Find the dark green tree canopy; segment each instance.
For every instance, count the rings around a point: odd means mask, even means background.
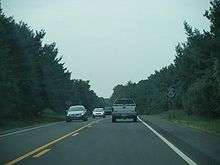
[[[1,110],[0,117],[34,117],[41,116],[46,108],[52,109],[55,113],[64,113],[65,109],[68,108],[67,102],[73,105],[80,104],[84,105],[89,110],[90,110],[97,106],[103,106],[100,98],[90,88],[89,81],[77,80],[71,79],[71,74],[64,65],[65,65],[62,61],[62,57],[58,55],[58,50],[55,43],[47,44],[42,44],[42,42],[46,33],[44,30],[37,31],[33,31],[26,23],[22,22],[16,23],[12,17],[6,17],[0,8],[0,85],[0,102]]]
[[[192,28],[187,22],[184,22],[184,27],[187,38],[187,41],[183,43],[179,43],[176,47],[176,57],[173,64],[171,64],[167,67],[165,67],[151,75],[145,80],[133,84],[129,83],[124,85],[118,85],[114,87],[111,99],[113,100],[119,97],[131,97],[135,99],[138,111],[142,113],[154,113],[169,110],[171,99],[167,95],[168,89],[172,86],[175,90],[175,97],[172,98],[173,108],[185,110],[189,114],[193,113],[206,116],[216,117],[220,117],[220,0],[212,0],[210,9],[205,12],[204,16],[209,19],[211,23],[210,30],[201,32],[197,29]]]

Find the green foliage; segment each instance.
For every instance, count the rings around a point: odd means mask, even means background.
[[[173,122],[182,124],[187,126],[190,127],[204,131],[215,135],[220,135],[220,120],[219,118],[217,119],[210,118],[205,116],[191,115],[190,116],[185,113],[182,111],[177,111],[175,114],[175,119],[174,117],[170,117],[169,113],[173,113],[171,112],[170,112],[166,114],[160,114],[162,117],[163,118]]]
[[[220,111],[219,100],[220,100],[219,89],[217,85],[211,81],[207,82],[203,80],[200,80],[192,85],[188,90],[184,98],[183,99],[183,103],[184,109],[185,109],[189,112],[187,113],[192,113],[192,112],[196,114],[203,115],[201,116],[214,117],[219,116]]]
[[[114,100],[118,97],[131,97],[137,102],[137,110],[141,113],[147,114],[151,113],[155,113],[172,109],[185,109],[188,114],[196,114],[205,116],[216,117],[220,117],[220,0],[215,0],[211,2],[211,8],[205,12],[205,17],[211,21],[210,32],[205,31],[201,32],[197,29],[193,29],[187,22],[184,22],[184,27],[187,37],[187,41],[184,43],[179,43],[176,47],[176,57],[173,64],[163,68],[159,71],[157,71],[146,79],[136,83],[129,83],[125,85],[118,85],[113,89],[113,93],[111,99]],[[171,98],[167,97],[167,92],[170,87],[175,88],[175,97]]]
[[[42,45],[42,41],[46,33],[43,30],[34,32],[28,25],[23,22],[16,23],[12,17],[6,17],[0,9],[0,99],[0,105],[1,109],[0,118],[29,118],[41,116],[43,114],[43,110],[47,108],[52,109],[54,112],[62,114],[67,107],[71,105],[82,104],[89,110],[101,104],[100,98],[90,89],[89,81],[77,80],[71,80],[71,73],[64,67],[64,63],[62,63],[62,57],[58,57],[58,50],[55,43],[47,44]],[[67,104],[68,101],[71,104]]]

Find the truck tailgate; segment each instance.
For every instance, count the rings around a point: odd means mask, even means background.
[[[116,113],[123,113],[121,114],[126,113],[135,113],[135,107],[137,106],[133,105],[115,105],[117,106],[113,105],[113,112]]]

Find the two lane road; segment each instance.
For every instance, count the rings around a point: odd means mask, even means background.
[[[112,123],[110,118],[104,119],[91,119],[86,122],[73,122],[67,123],[63,122],[28,131],[7,136],[0,138],[0,164],[7,164],[47,165],[51,164],[56,165],[67,164],[90,165],[138,165],[136,164],[144,165],[148,164],[165,165],[165,164],[172,165],[183,165],[188,163],[184,160],[165,143],[140,121],[136,123],[122,120],[116,123]]]

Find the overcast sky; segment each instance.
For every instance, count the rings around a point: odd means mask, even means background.
[[[130,80],[136,82],[146,78],[156,70],[158,70],[162,67],[170,64],[175,59],[175,45],[179,42],[184,41],[186,37],[183,28],[183,21],[185,20],[195,27],[202,29],[208,29],[209,22],[202,16],[205,10],[209,8],[209,0],[2,0],[2,7],[4,12],[9,16],[14,16],[16,21],[22,20],[27,23],[35,30],[45,29],[47,34],[44,42],[56,42],[59,49],[59,56],[63,55],[63,60],[66,66],[72,73],[72,78],[90,80],[91,87],[99,96],[108,97],[112,94],[113,87],[118,84],[125,83]]]

